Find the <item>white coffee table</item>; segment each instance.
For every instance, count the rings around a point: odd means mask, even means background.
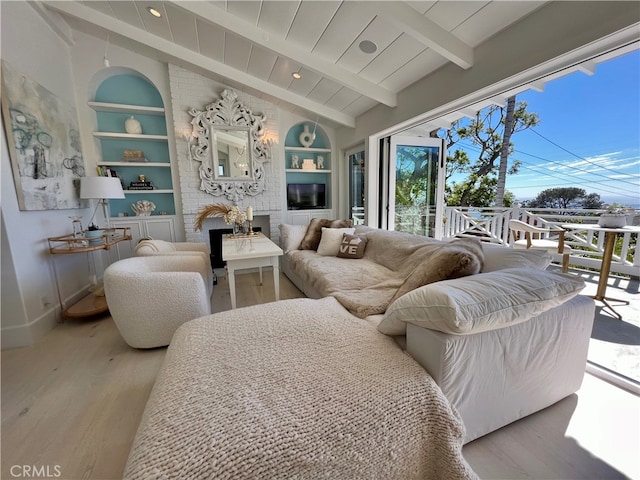
[[[226,262],[226,266],[229,282],[232,309],[236,309],[235,270],[254,268],[259,268],[260,280],[260,284],[262,284],[262,267],[271,266],[273,270],[275,294],[275,300],[279,300],[279,256],[283,255],[283,250],[260,232],[253,236],[247,236],[235,238],[231,235],[224,235],[222,243],[222,258]]]

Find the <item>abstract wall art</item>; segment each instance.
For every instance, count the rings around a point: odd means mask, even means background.
[[[85,164],[82,156],[80,139],[75,108],[65,103],[51,92],[18,71],[5,61],[2,61],[2,111],[16,191],[20,210],[49,210],[81,208],[87,206],[79,197],[79,178],[85,175]]]

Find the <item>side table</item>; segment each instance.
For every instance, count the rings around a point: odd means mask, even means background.
[[[48,238],[50,255],[87,253],[88,257],[92,252],[100,250],[108,250],[115,244],[132,238],[129,227],[105,229],[100,237],[91,238],[75,237],[71,234]],[[58,297],[61,307],[63,317],[74,318],[84,318],[109,311],[105,297],[96,295],[92,292],[68,308],[64,304],[60,290],[58,276],[54,261],[52,261]],[[95,279],[95,266],[89,261],[89,269],[91,277]]]

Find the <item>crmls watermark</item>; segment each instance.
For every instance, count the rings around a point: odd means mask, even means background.
[[[15,478],[25,477],[32,478],[61,478],[61,467],[58,465],[42,465],[38,466],[34,465],[13,465],[10,469],[11,476]]]

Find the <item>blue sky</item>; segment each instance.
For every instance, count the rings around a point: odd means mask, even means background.
[[[543,92],[528,91],[518,95],[517,100],[527,101],[528,111],[539,113],[540,124],[531,131],[520,132],[511,137],[516,151],[511,157],[523,161],[519,174],[507,176],[506,186],[520,201],[532,198],[541,191],[549,188],[574,186],[585,189],[587,193],[598,193],[605,202],[614,202],[640,207],[640,51],[638,50],[597,65],[594,76],[576,72],[547,83]],[[471,150],[469,158],[475,158]]]

